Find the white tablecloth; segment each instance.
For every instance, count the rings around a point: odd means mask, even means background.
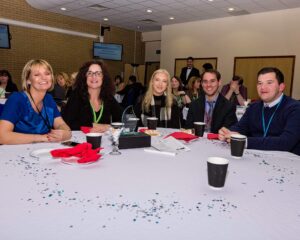
[[[117,156],[108,155],[110,148],[108,139],[105,135],[103,141],[105,154],[102,160],[94,164],[77,166],[62,164],[59,160],[47,158],[41,159],[34,158],[29,155],[34,149],[62,147],[60,144],[37,144],[13,146],[0,146],[0,239],[6,240],[61,239],[147,239],[151,240],[184,239],[263,239],[300,239],[300,161],[299,156],[283,152],[263,152],[246,150],[243,159],[234,159],[230,157],[228,144],[203,138],[188,145],[192,151],[181,153],[174,157],[144,152],[142,149],[121,150],[123,155]],[[207,184],[207,175],[206,160],[210,155],[230,158],[229,171],[224,189],[217,191],[209,188]],[[80,142],[84,141],[84,135],[76,131],[72,139]]]

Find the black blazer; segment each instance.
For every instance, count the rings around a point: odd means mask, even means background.
[[[200,75],[200,73],[198,69],[193,67],[191,70],[190,75],[189,73],[188,78],[186,78],[187,68],[188,67],[183,67],[185,68],[182,68],[180,76],[180,78],[182,82],[186,87],[188,84],[189,79],[193,76],[195,76],[199,77]]]
[[[80,126],[92,126],[93,122],[93,113],[89,101],[83,101],[80,97],[78,90],[74,90],[71,94],[66,105],[62,111],[62,116],[65,121],[72,130],[80,130]],[[121,122],[121,116],[122,112],[121,108],[112,95],[111,99],[104,101],[104,105],[103,114],[101,118],[99,123],[108,124],[112,122]]]
[[[236,108],[235,105],[231,104],[223,95],[219,94],[213,112],[211,127],[211,132],[214,133],[218,133],[218,130],[223,127],[229,128],[229,127],[237,122],[236,112]],[[186,124],[186,128],[193,128],[193,122],[200,121],[200,122],[204,122],[205,109],[205,95],[201,94],[198,99],[197,99],[191,103],[189,109]]]

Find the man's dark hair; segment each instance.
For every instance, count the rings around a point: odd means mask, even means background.
[[[238,84],[241,85],[243,84],[243,78],[237,75],[235,75],[232,77],[232,81],[238,81]]]
[[[218,81],[221,79],[221,75],[220,72],[216,71],[218,70],[212,69],[208,69],[210,70],[207,70],[201,74],[201,82],[203,79],[203,77],[205,73],[210,73],[215,74],[216,77]]]
[[[136,83],[137,80],[135,75],[131,75],[130,77],[129,75],[129,81],[133,82],[131,83]]]
[[[191,56],[190,56],[186,59],[188,60],[192,60],[193,62],[194,58]]]
[[[213,65],[210,63],[205,63],[201,66],[203,67],[205,71],[212,69],[213,69]]]
[[[270,73],[275,73],[276,78],[279,84],[283,83],[284,81],[284,76],[283,74],[278,68],[274,67],[265,67],[261,69],[257,74],[257,79],[259,76],[260,75]]]

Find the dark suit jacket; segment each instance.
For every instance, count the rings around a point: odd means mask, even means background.
[[[180,76],[180,80],[181,79],[183,84],[186,86],[187,86],[189,80],[192,76],[196,76],[199,77],[200,75],[200,73],[198,69],[193,67],[191,70],[190,75],[189,73],[188,78],[186,78],[187,68],[188,67],[183,67],[185,68],[182,68]]]
[[[213,113],[211,127],[211,132],[214,133],[218,133],[218,130],[224,126],[224,127],[229,128],[229,127],[237,122],[236,113],[236,109],[235,105],[231,104],[223,95],[219,94],[214,108]],[[197,99],[191,103],[189,109],[186,124],[186,128],[193,128],[193,122],[197,121],[204,122],[205,108],[205,95],[201,94],[198,99]]]

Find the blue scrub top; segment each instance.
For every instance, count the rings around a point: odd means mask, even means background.
[[[53,127],[54,119],[60,116],[60,113],[55,102],[50,94],[46,94],[43,101],[43,107],[41,111],[42,118],[39,113],[35,112],[31,105],[30,101],[28,97],[25,92],[15,92],[10,96],[6,102],[0,119],[8,121],[14,124],[14,132],[34,134],[44,134],[49,132],[48,126],[43,119],[47,119],[51,127]]]

